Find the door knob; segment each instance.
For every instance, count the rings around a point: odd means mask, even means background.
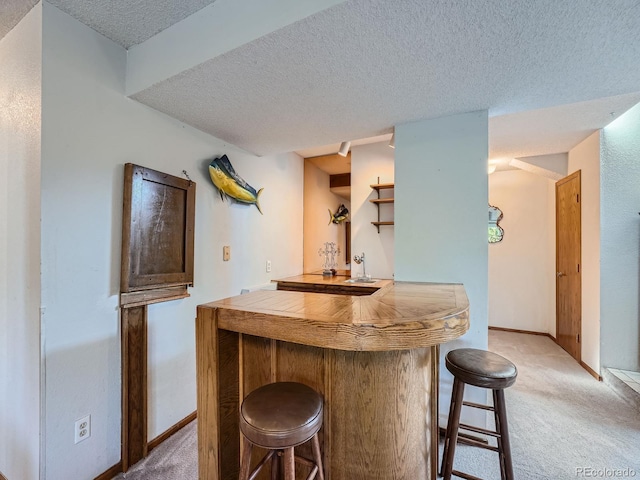
[[[562,272],[557,272],[557,277],[567,276],[566,275],[566,274]]]

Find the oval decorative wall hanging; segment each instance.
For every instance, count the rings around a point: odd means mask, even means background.
[[[488,211],[488,243],[497,243],[502,241],[504,234],[504,230],[500,227],[499,222],[503,217],[503,212],[498,208],[489,204]]]

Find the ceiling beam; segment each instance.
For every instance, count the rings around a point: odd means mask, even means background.
[[[343,3],[344,0],[218,0],[181,21],[162,31],[141,44],[131,47],[128,52],[127,65],[126,94],[131,96],[151,86],[263,36],[337,4]]]
[[[563,175],[555,171],[551,170],[517,159],[512,159],[509,163],[509,165],[519,169],[557,181],[564,177]]]

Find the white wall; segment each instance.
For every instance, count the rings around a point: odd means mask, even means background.
[[[488,119],[486,110],[395,126],[395,280],[463,283],[470,301],[470,329],[463,337],[442,346],[442,360],[449,349],[463,347],[487,349],[488,267],[487,216],[488,189],[487,170],[488,144]],[[440,414],[446,418],[451,390],[452,378],[441,361]],[[481,402],[486,401],[486,392],[469,388],[469,398]],[[472,417],[481,422],[486,418],[480,414]]]
[[[394,272],[394,226],[380,226],[380,234],[372,222],[378,219],[378,211],[376,205],[368,201],[377,197],[376,192],[369,186],[378,183],[378,176],[380,183],[394,183],[394,150],[388,146],[388,142],[377,143],[351,147],[351,195],[352,217],[352,256],[365,253],[366,273],[375,278],[393,278]],[[381,204],[380,209],[382,221],[394,220],[394,204]],[[353,262],[351,266],[353,276],[359,276],[362,267]],[[397,190],[383,190],[380,197],[392,197]]]
[[[502,242],[489,244],[489,326],[548,333],[555,324],[555,214],[549,215],[554,209],[554,182],[544,177],[521,170],[497,171],[489,177],[489,203],[501,209],[504,215],[499,225],[505,230]]]
[[[581,169],[581,221],[582,231],[581,235],[582,293],[581,308],[582,312],[581,359],[596,372],[600,372],[600,131],[597,131],[568,152],[568,172],[572,173]]]
[[[2,71],[0,78],[0,472],[9,479],[34,480],[39,478],[40,390],[40,174],[42,19],[42,6],[37,4],[19,24],[0,41],[0,63]]]
[[[640,103],[622,115],[602,130],[601,139],[601,163],[600,192],[601,234],[600,238],[601,258],[601,308],[600,315],[601,337],[601,366],[640,371],[640,352],[639,348],[640,328],[639,314],[640,262],[640,172]]]
[[[48,4],[44,4],[44,14],[42,154],[42,300],[46,310],[46,460],[47,478],[91,479],[120,460],[120,339],[118,309],[123,163],[131,162],[179,176],[184,168],[197,184],[196,208],[195,279],[190,298],[149,307],[149,439],[153,438],[195,410],[194,316],[197,304],[240,293],[241,288],[302,271],[302,159],[294,154],[257,158],[124,97],[126,51]],[[227,153],[237,172],[256,188],[265,188],[260,200],[264,216],[254,207],[223,203],[208,178],[207,159]],[[92,438],[74,446],[73,442],[73,421],[87,414],[92,414]],[[222,262],[222,245],[231,245],[231,261]],[[272,274],[265,273],[265,260],[272,260]]]
[[[342,203],[350,212],[352,218],[350,201],[335,194],[330,189],[330,175],[319,168],[310,161],[304,161],[304,230],[303,234],[304,240],[304,274],[324,269],[324,258],[318,254],[319,249],[324,249],[324,242],[335,242],[341,253],[336,256],[337,269],[346,269],[350,267],[346,262],[346,227],[344,223],[340,224],[330,223],[329,210],[334,214]]]

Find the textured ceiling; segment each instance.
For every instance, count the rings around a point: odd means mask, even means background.
[[[512,159],[566,152],[585,139],[596,130],[602,128],[633,106],[640,103],[640,92],[629,94],[546,108],[496,116],[489,119],[489,159],[496,163],[507,164]],[[301,149],[295,152],[306,158],[336,153],[341,143],[335,143],[309,148]],[[378,142],[389,142],[391,134],[352,141],[351,147],[363,144]],[[349,171],[342,166],[342,171]]]
[[[133,95],[135,99],[246,150],[261,155],[294,150],[312,154],[332,153],[333,146],[344,140],[356,140],[390,133],[395,124],[483,109],[490,111],[490,158],[514,158],[566,151],[610,120],[640,100],[640,42],[640,0],[582,0],[514,0],[506,2],[491,0],[349,0],[286,26],[171,77],[164,79]],[[125,47],[135,45],[211,4],[213,0],[49,0],[52,4]],[[10,29],[32,7],[35,0],[1,0],[0,29]],[[287,0],[273,0],[270,5],[287,7]]]
[[[596,130],[605,126],[640,101],[640,92],[536,110],[516,113],[494,117],[489,120],[489,158],[503,160],[562,152],[566,152],[585,139]]]
[[[640,1],[621,0],[613,2],[585,1],[577,9],[575,1],[546,0],[497,2],[493,0],[424,1],[351,0],[323,11],[274,32],[137,93],[133,98],[258,155],[306,148],[387,133],[395,124],[488,108],[491,117],[640,91]]]
[[[51,4],[107,37],[126,48],[140,43],[214,2],[216,0],[46,0]]]
[[[33,7],[39,0],[0,0],[0,39],[1,39],[20,22],[20,21]]]

